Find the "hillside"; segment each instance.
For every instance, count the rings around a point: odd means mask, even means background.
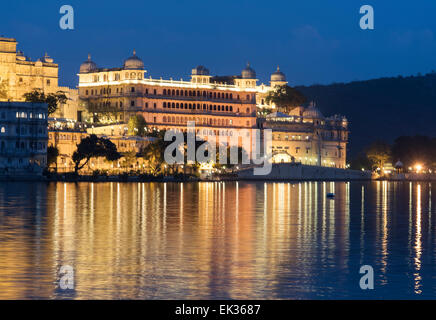
[[[397,137],[403,135],[421,135],[436,136],[436,72],[421,76],[384,78],[346,83],[337,83],[329,85],[296,86],[309,100],[314,100],[322,112],[326,116],[337,114],[345,115],[350,120],[350,141],[349,150],[351,156],[355,155],[358,151],[378,138],[390,143]]]

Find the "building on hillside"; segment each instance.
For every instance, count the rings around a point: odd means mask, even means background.
[[[288,162],[299,162],[304,164],[324,166],[340,168],[346,168],[346,150],[348,138],[348,122],[346,118],[341,116],[325,117],[313,104],[307,108],[301,107],[296,108],[289,114],[275,112],[268,115],[262,123],[263,129],[272,129],[272,140],[273,162],[277,163]]]
[[[149,128],[168,130],[172,128],[186,132],[188,121],[195,122],[197,134],[206,139],[211,135],[231,135],[234,129],[274,129],[273,143],[276,162],[285,162],[296,161],[308,164],[337,167],[342,168],[346,167],[346,148],[348,137],[347,120],[340,116],[325,118],[315,106],[297,108],[288,115],[277,113],[274,105],[266,103],[267,94],[277,86],[287,85],[286,75],[278,68],[271,74],[269,85],[257,84],[256,71],[248,64],[238,76],[211,76],[209,70],[202,65],[192,69],[190,81],[156,78],[148,77],[143,62],[133,51],[133,56],[125,60],[122,68],[102,69],[89,57],[80,67],[79,78],[79,101],[88,112],[86,117],[90,123],[106,123],[105,127],[92,127],[88,125],[88,132],[113,135],[125,135],[127,128],[126,123],[132,115],[143,114]],[[273,113],[267,118],[258,118],[257,111],[260,107]],[[252,133],[248,134],[247,138],[252,139]]]
[[[0,102],[0,176],[5,175],[40,175],[47,162],[47,105],[38,103],[14,102]]]
[[[81,110],[78,109],[78,90],[65,87],[58,86],[58,66],[51,57],[46,54],[34,62],[21,51],[17,51],[17,40],[10,38],[0,37],[0,101],[24,101],[24,94],[32,91],[36,89],[40,89],[46,93],[55,93],[59,91],[65,93],[68,98],[67,103],[61,106],[51,117],[72,119],[81,121]]]
[[[213,81],[208,69],[202,66],[198,66],[192,70],[190,81],[177,80],[147,77],[143,62],[135,53],[125,61],[122,68],[105,69],[99,67],[89,58],[80,66],[79,79],[79,101],[89,111],[88,116],[91,122],[101,122],[109,124],[120,123],[126,123],[131,116],[137,114],[143,114],[149,128],[154,128],[162,130],[176,129],[186,132],[188,121],[195,122],[196,131],[199,136],[206,138],[210,135],[233,135],[232,130],[256,128],[256,102],[255,73],[243,71],[242,76],[244,80],[243,85],[230,85]]]

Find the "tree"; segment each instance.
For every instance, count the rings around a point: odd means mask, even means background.
[[[289,113],[293,109],[298,106],[304,105],[307,101],[306,97],[300,92],[294,88],[286,85],[281,86],[276,86],[273,90],[269,92],[265,100],[267,104],[273,103],[277,107],[278,111]]]
[[[156,133],[156,139],[145,147],[142,152],[142,156],[147,160],[148,166],[152,174],[156,174],[159,173],[165,160],[164,155],[166,149],[168,145],[172,143],[171,141],[164,141],[164,137],[165,133],[164,131],[159,131],[161,132]]]
[[[236,166],[241,165],[244,158],[248,159],[248,155],[245,149],[239,146],[227,146],[226,155],[226,159],[221,159],[218,150],[219,150],[217,145],[217,159],[216,163],[213,167],[220,169],[224,167],[224,166],[228,168],[233,168]],[[237,153],[237,163],[231,163],[231,153],[236,151]],[[223,164],[226,163],[228,164]]]
[[[76,174],[88,163],[91,158],[98,157],[105,157],[109,161],[113,161],[118,160],[121,156],[117,150],[116,145],[112,143],[109,139],[104,138],[100,138],[93,134],[83,139],[77,146],[77,150],[73,154],[72,159],[75,164],[75,172]],[[83,162],[81,161],[86,160]]]
[[[35,103],[47,103],[48,107],[48,114],[50,115],[54,113],[58,109],[60,105],[65,104],[68,99],[66,95],[61,90],[56,93],[52,93],[46,94],[40,89],[36,89],[32,91],[24,94],[25,101]]]
[[[129,119],[128,126],[128,134],[134,136],[145,136],[146,122],[143,116],[139,114],[133,116]]]
[[[391,158],[391,146],[386,143],[382,141],[375,141],[367,148],[366,153],[367,158],[371,161],[373,165],[382,168],[386,162],[388,162]]]
[[[59,151],[57,147],[53,146],[49,146],[47,149],[47,166],[49,167],[53,164],[55,164],[57,167],[57,158],[59,155]]]
[[[356,157],[351,160],[351,169],[357,170],[361,170],[362,168],[366,170],[370,170],[372,168],[373,164],[368,158],[365,152],[360,152]]]
[[[137,156],[136,151],[132,150],[124,153],[122,153],[123,160],[121,166],[126,170],[127,170],[136,164],[137,158]]]
[[[418,163],[429,166],[432,166],[436,159],[436,138],[431,138],[427,136],[402,136],[397,138],[394,142],[392,149],[392,153],[394,161],[400,160],[408,167],[413,166]]]

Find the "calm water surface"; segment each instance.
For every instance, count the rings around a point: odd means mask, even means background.
[[[170,183],[0,183],[0,299],[54,298],[99,299],[255,299],[409,298],[434,298],[436,294],[436,250],[434,197],[430,183],[363,182],[314,182],[292,183],[211,182],[182,184]],[[375,277],[375,290],[361,290],[359,286],[361,265],[373,265]],[[60,269],[65,264],[75,269],[75,290],[59,289]],[[329,192],[336,192],[335,200],[329,200],[324,196]]]

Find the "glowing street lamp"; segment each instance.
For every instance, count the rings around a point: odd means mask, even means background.
[[[417,174],[418,172],[419,174],[422,169],[422,165],[420,164],[416,164],[415,167]]]

